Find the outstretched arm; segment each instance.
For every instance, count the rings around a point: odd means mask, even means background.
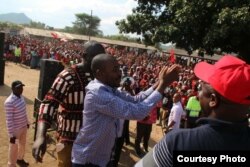
[[[38,122],[37,133],[36,139],[33,145],[32,152],[33,157],[34,157],[37,162],[42,162],[43,155],[45,154],[47,142],[46,144],[46,136],[47,130],[49,127],[47,123],[45,122]]]

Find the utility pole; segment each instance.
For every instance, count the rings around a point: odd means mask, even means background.
[[[88,31],[89,35],[89,42],[90,40],[90,27],[92,23],[92,11],[91,9],[91,14],[90,21],[88,29],[89,33]]]

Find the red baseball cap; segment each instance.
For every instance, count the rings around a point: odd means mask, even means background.
[[[225,55],[217,62],[213,65],[209,64],[205,62],[201,62],[196,65],[194,69],[194,72],[197,77],[211,85],[218,93],[227,99],[233,102],[241,104],[250,104],[250,66],[246,62],[231,55]]]

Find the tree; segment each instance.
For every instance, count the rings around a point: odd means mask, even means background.
[[[78,13],[80,14],[75,14],[76,18],[76,20],[77,21],[73,22],[73,31],[76,33],[84,35],[88,35],[93,36],[100,35],[103,33],[98,28],[100,24],[100,18],[96,16],[92,16],[85,13]]]
[[[31,21],[29,25],[28,24],[29,27],[41,29],[45,29],[46,25],[45,23],[39,22]]]
[[[22,25],[17,24],[9,22],[1,22],[0,20],[0,30],[3,31],[7,29],[21,30],[23,27]]]
[[[4,29],[8,28],[8,23],[6,22],[0,22],[0,30],[6,30]]]
[[[74,33],[73,28],[68,26],[64,26],[66,27],[62,30],[68,33]]]
[[[54,27],[48,26],[48,25],[44,28],[50,30],[54,30]]]
[[[146,45],[158,43],[159,42],[167,43],[171,42],[176,44],[176,46],[184,49],[189,53],[195,50],[200,49],[204,50],[207,54],[212,55],[217,50],[229,53],[233,52],[238,54],[250,63],[250,8],[250,0],[210,0],[206,1],[202,0],[194,0],[190,1],[186,0],[159,0],[155,1],[145,0],[138,0],[138,6],[134,9],[132,14],[127,16],[126,18],[116,22],[116,24],[121,32],[128,33],[136,33],[143,36]]]

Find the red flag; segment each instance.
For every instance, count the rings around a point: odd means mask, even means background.
[[[51,32],[52,37],[56,39],[59,38],[58,34],[57,34],[53,32]]]
[[[171,63],[175,63],[176,60],[175,57],[174,49],[171,49],[170,51],[170,55],[169,59]]]

